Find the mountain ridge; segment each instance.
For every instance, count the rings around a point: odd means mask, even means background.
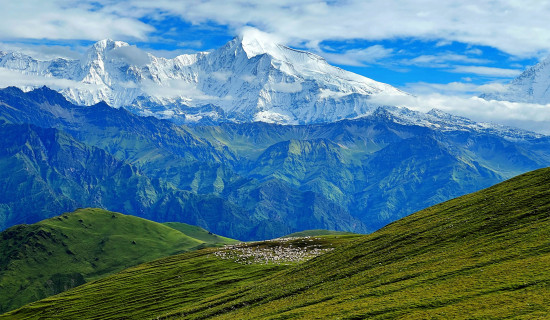
[[[122,108],[114,109],[103,103],[88,107],[72,105],[57,92],[44,87],[27,93],[15,88],[0,90],[0,119],[16,124],[30,123],[40,127],[54,128],[85,145],[103,150],[111,158],[131,166],[139,179],[147,183],[125,195],[140,204],[124,208],[117,201],[101,204],[112,210],[135,214],[158,221],[179,221],[199,225],[220,234],[245,240],[273,238],[304,229],[320,228],[362,232],[373,231],[390,222],[435,203],[489,186],[523,172],[550,165],[549,138],[528,132],[484,125],[436,111],[424,114],[402,109],[378,108],[371,115],[329,123],[306,125],[284,125],[259,122],[196,126],[186,126],[153,117],[140,117]],[[143,196],[145,190],[157,190],[153,203]],[[4,213],[37,211],[14,211],[8,200]],[[313,150],[325,160],[308,155],[307,150]],[[223,210],[220,215],[211,216],[212,210]],[[99,206],[90,201],[78,206]],[[66,177],[61,180],[45,180],[50,182],[72,181]],[[91,199],[90,195],[80,194],[83,199]],[[216,217],[230,220],[224,222],[216,221]],[[124,191],[117,189],[112,194]],[[328,162],[338,165],[327,166]]]
[[[504,90],[499,92],[482,94],[481,97],[487,100],[500,100],[514,102],[519,102],[539,104],[550,104],[550,56],[535,65],[528,68],[506,85]]]
[[[31,75],[48,77],[67,81],[58,90],[71,102],[81,105],[90,105],[103,101],[114,107],[124,106],[137,113],[191,123],[204,118],[211,121],[262,121],[292,124],[299,123],[328,122],[370,113],[378,106],[369,101],[368,96],[379,94],[394,94],[401,95],[405,93],[393,87],[330,65],[322,58],[314,54],[259,39],[256,34],[245,34],[235,38],[220,48],[211,52],[183,55],[170,59],[156,57],[124,42],[103,39],[93,45],[81,60],[58,59],[47,61],[39,61],[21,54],[7,54],[0,57],[0,67]],[[202,110],[210,104],[220,107],[224,112]]]

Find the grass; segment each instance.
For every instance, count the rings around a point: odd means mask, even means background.
[[[46,318],[69,319],[140,319],[155,318],[160,315],[184,308],[199,305],[205,298],[214,297],[223,292],[247,285],[251,285],[261,279],[292,267],[287,264],[263,263],[245,264],[229,259],[218,258],[214,253],[225,250],[224,248],[207,248],[205,249],[177,255],[157,260],[127,269],[119,273],[84,285],[55,296],[30,304],[19,310],[0,316],[0,319],[41,319]],[[332,248],[352,241],[354,237],[329,236],[307,239],[309,244],[325,248]],[[278,247],[278,241],[264,241],[252,243],[244,243],[240,245],[252,248]],[[303,239],[293,239],[289,241],[282,241],[287,245],[304,246]]]
[[[232,239],[214,234],[200,227],[178,222],[168,222],[162,224],[177,230],[188,236],[201,241],[210,246],[221,246],[227,244],[231,244],[240,242],[238,240]]]
[[[346,247],[340,248],[248,287],[226,292],[212,300],[207,307],[186,309],[186,319],[218,318],[223,319],[397,319],[486,319],[519,318],[531,319],[550,315],[550,236],[550,169],[544,169],[526,174],[488,189],[437,205],[400,220]],[[180,318],[175,312],[170,318]]]
[[[316,229],[312,230],[307,230],[299,232],[297,232],[287,235],[282,238],[293,237],[302,237],[313,236],[334,235],[353,235],[355,234],[351,232],[341,231],[328,230],[320,229]]]
[[[4,312],[23,305],[122,270],[128,267],[159,258],[211,245],[209,242],[194,238],[176,229],[144,219],[98,209],[80,209],[74,212],[65,214],[30,225],[22,225],[11,227],[0,234],[0,250],[3,254],[0,258],[0,311]],[[219,237],[218,242],[234,243],[234,240]],[[201,234],[197,231],[192,234]]]
[[[208,249],[154,261],[29,305],[2,316],[6,319],[32,319],[55,317],[62,319],[86,318],[91,319],[328,319],[524,319],[548,318],[550,311],[550,169],[541,169],[515,178],[487,189],[436,205],[395,222],[372,234],[356,237],[334,235],[321,237],[327,243],[335,239],[334,250],[304,262],[287,265],[267,264],[242,264],[229,259],[221,259],[212,254],[216,249]]]

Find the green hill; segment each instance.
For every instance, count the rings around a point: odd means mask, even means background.
[[[74,212],[65,214],[30,225],[17,225],[0,233],[0,311],[4,312],[28,303],[66,290],[84,283],[147,261],[204,246],[212,242],[196,239],[180,231],[152,221],[98,209],[80,209]],[[235,242],[230,239],[219,237],[219,242]]]
[[[211,245],[215,246],[229,244],[238,243],[239,241],[214,234],[200,227],[183,223],[177,222],[167,222],[163,224],[169,227],[177,230],[183,233],[188,236],[201,241],[210,246]]]
[[[428,208],[396,222],[372,234],[358,237],[342,236],[318,237],[323,241],[336,240],[335,249],[310,260],[280,265],[250,258],[252,250],[238,247],[204,250],[154,261],[26,306],[3,316],[10,319],[36,319],[41,317],[105,319],[181,318],[186,319],[393,319],[459,319],[546,318],[550,313],[550,199],[550,169],[541,169],[517,177],[487,189]],[[302,238],[292,248],[299,248],[310,240],[314,249],[317,240]],[[279,247],[279,242],[264,242],[261,247]]]

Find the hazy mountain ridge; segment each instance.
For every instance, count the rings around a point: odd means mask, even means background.
[[[80,107],[69,103],[57,92],[44,88],[25,93],[15,87],[0,91],[1,118],[9,122],[57,128],[63,136],[102,150],[112,159],[131,166],[135,175],[152,187],[141,189],[123,187],[113,194],[125,195],[111,206],[106,203],[86,202],[78,206],[100,206],[141,216],[158,221],[180,221],[198,225],[223,235],[244,239],[272,238],[300,230],[321,228],[362,232],[373,230],[422,208],[494,184],[519,173],[550,165],[550,139],[529,132],[499,130],[471,125],[467,119],[461,120],[467,125],[428,126],[411,122],[410,115],[381,108],[366,117],[323,124],[293,126],[263,123],[227,123],[216,126],[179,126],[169,121],[148,117],[139,117],[122,109],[113,109],[104,104],[88,107]],[[5,202],[3,212],[23,214]],[[139,199],[137,207],[121,205],[129,199]],[[437,113],[443,119],[453,116]],[[50,210],[53,216],[60,211]],[[81,194],[86,199],[91,199],[89,195]]]
[[[243,239],[270,238],[301,230],[305,225],[317,228],[344,229],[365,232],[365,227],[345,210],[328,206],[323,199],[295,189],[279,181],[272,181],[296,200],[290,204],[267,188],[263,197],[254,197],[251,206],[247,194],[264,187],[241,176],[233,168],[237,160],[227,146],[215,146],[182,127],[151,117],[139,117],[121,109],[114,109],[102,104],[90,107],[78,107],[68,103],[56,92],[45,88],[26,93],[14,88],[0,91],[2,116],[5,120],[23,125],[3,124],[2,131],[14,128],[17,132],[26,122],[59,129],[46,129],[30,126],[31,130],[41,132],[45,130],[55,132],[54,145],[62,146],[53,150],[44,146],[41,139],[30,148],[33,152],[46,152],[58,156],[57,151],[63,154],[65,167],[60,167],[58,162],[49,162],[37,157],[24,161],[53,174],[31,174],[23,169],[19,171],[23,184],[4,190],[1,196],[3,204],[4,227],[23,222],[31,223],[63,211],[69,211],[79,207],[96,206],[136,215],[157,221],[180,221],[201,226],[217,233]],[[7,166],[16,161],[21,167],[26,163],[6,153],[1,161]],[[105,161],[116,164],[108,174],[96,167]],[[65,149],[58,136],[78,146],[76,152]],[[4,179],[6,187],[18,176],[6,169]],[[14,141],[7,130],[3,136],[6,151]],[[85,150],[89,149],[101,155],[100,159],[89,159]],[[235,203],[222,199],[233,188]],[[276,223],[276,227],[263,225],[270,216]],[[31,186],[37,182],[46,192],[39,192]],[[273,212],[271,206],[288,208],[283,212]],[[92,182],[82,183],[82,177],[89,177]],[[73,167],[78,168],[76,177],[73,177]],[[15,203],[13,199],[28,199]],[[245,190],[236,190],[246,184]],[[130,169],[122,171],[118,167]],[[267,194],[270,201],[264,199]]]

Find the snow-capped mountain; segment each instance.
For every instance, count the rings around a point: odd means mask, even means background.
[[[546,59],[534,66],[529,68],[508,84],[506,90],[498,93],[484,94],[480,97],[490,100],[499,100],[515,102],[522,102],[542,104],[546,104],[550,103],[550,57],[546,58]]]
[[[95,43],[81,60],[56,59],[49,61],[40,61],[19,53],[0,53],[0,67],[16,71],[35,80],[37,76],[48,80],[50,85],[76,104],[91,105],[103,100],[113,107],[125,107],[141,115],[152,115],[162,118],[172,118],[177,121],[191,122],[201,120],[265,121],[289,124],[327,122],[369,114],[379,106],[369,100],[370,96],[381,94],[401,95],[405,93],[393,87],[330,65],[323,58],[308,52],[296,50],[274,43],[258,34],[249,32],[234,39],[215,51],[184,55],[171,59],[156,57],[124,42],[105,40]],[[19,86],[27,90],[42,85],[35,82]]]

